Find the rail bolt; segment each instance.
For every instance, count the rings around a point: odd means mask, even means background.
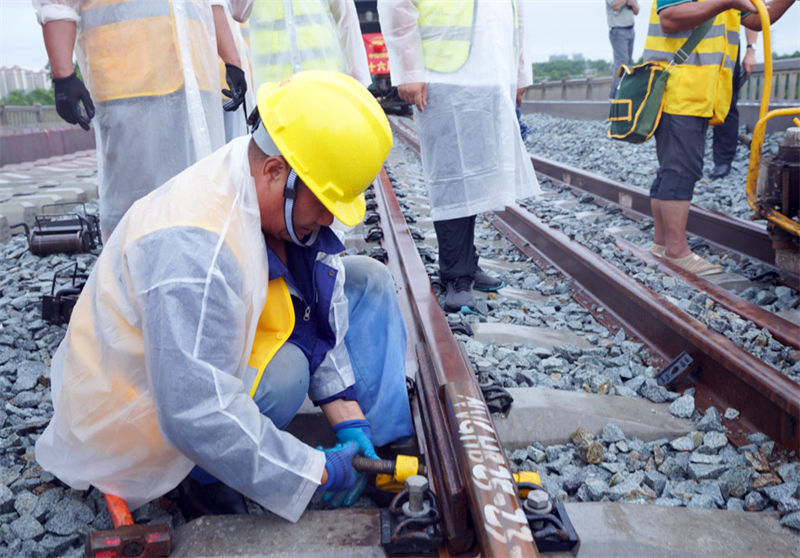
[[[527,497],[524,503],[526,510],[539,515],[549,514],[552,509],[552,503],[547,492],[541,489],[533,489],[528,492]]]
[[[430,505],[425,499],[425,493],[428,489],[428,482],[427,478],[421,475],[412,475],[406,479],[405,486],[409,496],[409,500],[402,505],[403,514],[408,517],[415,518],[427,516],[430,510]]]

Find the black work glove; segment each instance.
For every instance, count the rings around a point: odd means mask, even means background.
[[[89,131],[89,123],[95,113],[95,109],[90,94],[83,83],[74,72],[70,75],[63,78],[53,78],[55,94],[55,100],[57,113],[67,122],[73,124],[78,124],[85,130]],[[81,109],[79,104],[82,100],[85,112],[85,114]]]
[[[222,94],[231,99],[222,106],[225,111],[234,111],[243,103],[247,89],[247,84],[244,73],[239,67],[229,64],[225,64],[226,70],[226,79],[229,89],[223,89]]]

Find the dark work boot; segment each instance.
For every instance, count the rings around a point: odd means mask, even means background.
[[[473,283],[473,288],[480,291],[489,292],[494,292],[504,287],[505,283],[500,279],[491,276],[479,268],[478,268],[473,277],[474,285]]]
[[[726,163],[716,165],[710,173],[708,177],[712,180],[722,178],[728,175],[731,170],[731,164]]]
[[[186,477],[178,487],[179,498],[178,505],[186,521],[206,515],[248,514],[246,502],[243,495],[221,482],[217,482],[209,484],[202,484],[192,478]]]
[[[475,301],[472,292],[472,278],[468,276],[462,276],[446,283],[446,294],[444,308],[446,312],[475,313]]]

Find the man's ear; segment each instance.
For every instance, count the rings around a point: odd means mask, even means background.
[[[266,177],[268,181],[283,181],[283,175],[288,172],[288,165],[282,156],[270,156],[263,160],[259,169],[260,174]]]

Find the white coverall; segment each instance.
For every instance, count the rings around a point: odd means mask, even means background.
[[[431,203],[431,217],[435,222],[466,217],[512,205],[517,200],[539,193],[539,186],[520,133],[515,110],[516,89],[532,84],[532,74],[523,52],[523,2],[517,1],[519,28],[515,33],[512,0],[496,1],[476,0],[472,38],[468,58],[462,67],[451,73],[435,72],[425,67],[418,22],[417,2],[413,0],[378,0],[379,19],[388,50],[392,85],[423,82],[428,84],[428,103],[423,112],[413,109],[421,144],[422,161]],[[442,1],[444,12],[449,2]]]
[[[266,83],[279,81],[301,70],[314,69],[339,71],[348,74],[367,87],[372,83],[354,0],[254,0],[254,7],[250,19],[252,48],[256,86]],[[335,37],[331,45],[335,52],[327,58],[318,50],[303,45],[303,41],[320,42],[327,36]],[[287,35],[290,52],[273,51],[273,44],[281,42],[276,40],[276,35]],[[323,17],[324,23],[316,22],[317,13]],[[324,65],[320,66],[320,59],[325,59]],[[291,70],[287,71],[286,64],[291,65]]]
[[[54,20],[69,20],[77,23],[76,54],[83,78],[95,104],[96,114],[93,120],[98,155],[100,220],[103,233],[109,234],[133,202],[158,187],[176,174],[224,144],[224,132],[219,89],[216,39],[212,13],[208,0],[166,0],[155,2],[144,0],[115,1],[101,0],[32,0],[41,25]],[[121,25],[137,25],[135,32],[126,35],[118,31]],[[162,24],[169,18],[166,31]]]
[[[75,307],[65,339],[54,356],[51,376],[54,417],[36,444],[36,458],[42,466],[76,489],[87,489],[90,484],[123,498],[134,508],[173,489],[197,463],[220,480],[284,518],[297,521],[319,484],[325,464],[324,454],[279,429],[261,413],[248,392],[257,372],[248,363],[256,327],[267,294],[268,262],[256,192],[247,157],[248,136],[238,138],[133,205],[109,239]],[[310,380],[309,395],[313,402],[337,395],[355,382],[344,335],[348,327],[348,307],[343,288],[344,272],[340,256],[327,256],[325,263],[338,271],[328,318],[337,339]]]

